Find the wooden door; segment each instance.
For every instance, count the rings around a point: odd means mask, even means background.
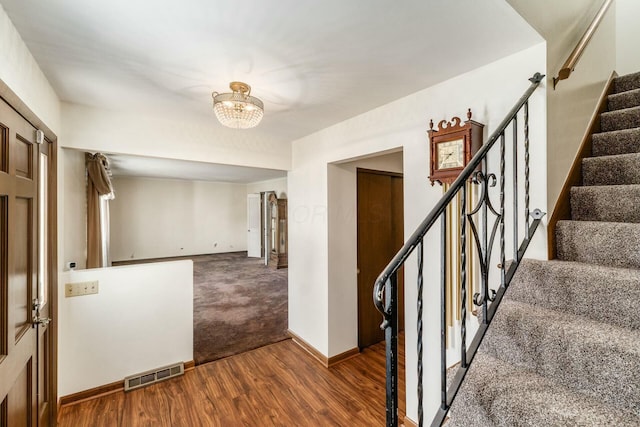
[[[384,333],[380,328],[382,317],[373,304],[373,287],[376,279],[403,244],[403,177],[398,174],[358,169],[357,174],[357,236],[358,288],[358,344],[361,349],[384,340]],[[399,324],[402,331],[404,323],[404,278],[401,271],[398,279],[399,293]]]
[[[40,385],[38,376],[38,328],[32,328],[33,315],[32,304],[38,293],[38,193],[39,147],[35,140],[35,129],[4,102],[0,101],[0,303],[0,425],[5,426],[36,426],[39,418],[37,392]]]

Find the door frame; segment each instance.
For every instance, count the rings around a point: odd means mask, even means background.
[[[20,115],[35,128],[43,131],[45,136],[45,143],[51,143],[50,147],[48,175],[48,224],[49,251],[48,266],[49,280],[48,287],[49,311],[52,321],[48,326],[49,330],[48,350],[49,375],[46,382],[49,387],[50,402],[49,406],[50,418],[50,425],[55,425],[59,408],[57,389],[58,328],[57,324],[58,314],[58,216],[57,208],[58,204],[58,139],[56,135],[9,87],[5,82],[0,79],[0,98],[10,106]]]

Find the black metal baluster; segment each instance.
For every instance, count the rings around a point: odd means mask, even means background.
[[[417,247],[418,267],[418,279],[417,283],[418,287],[417,304],[417,314],[418,320],[417,324],[418,342],[417,348],[418,358],[417,369],[418,367],[418,420],[419,426],[422,426],[423,420],[423,350],[422,336],[423,332],[423,325],[422,321],[423,311],[423,258],[424,254],[423,245],[423,240],[421,240]]]
[[[440,294],[441,308],[441,383],[441,409],[446,411],[447,405],[447,383],[446,340],[447,324],[446,320],[447,312],[446,289],[446,275],[447,255],[446,246],[447,226],[446,209],[441,215],[441,260],[440,264],[441,274],[441,290]],[[420,240],[419,257],[422,258],[423,248],[423,240]],[[419,415],[419,423],[423,422]],[[419,398],[421,399],[421,394]]]
[[[506,275],[505,238],[505,226],[504,215],[505,207],[504,209],[505,201],[505,135],[504,132],[500,135],[500,251],[501,287],[506,287]]]
[[[474,285],[471,278],[467,284],[467,276],[471,270],[467,268],[467,231],[472,238],[480,255],[478,261],[481,265],[487,286],[483,286],[483,296],[474,294],[473,302],[479,301],[487,308],[484,312],[489,325],[504,295],[504,288],[508,287],[517,267],[544,215],[539,209],[529,210],[530,159],[529,152],[528,100],[545,76],[537,73],[530,80],[531,84],[490,137],[486,144],[482,146],[434,207],[376,280],[374,287],[373,298],[376,308],[383,314],[387,356],[387,427],[397,427],[399,423],[398,414],[398,271],[414,251],[418,250],[418,359],[418,401],[419,426],[423,425],[423,327],[422,323],[424,283],[424,237],[440,218],[442,226],[441,235],[442,252],[441,257],[441,403],[431,425],[442,425],[453,402],[462,385],[470,365],[488,329],[486,325],[482,325],[467,346],[467,288]],[[460,237],[461,241],[459,274],[461,301],[461,365],[453,377],[448,390],[446,349],[447,327],[447,251],[447,223],[446,208],[452,204],[460,190]],[[514,263],[507,272],[505,257],[505,228],[506,132],[509,125],[513,126],[513,174]],[[524,107],[524,186],[525,222],[523,226],[527,235],[519,247],[518,206],[518,139],[517,116]],[[495,211],[487,189],[496,185],[496,174],[487,174],[489,152],[495,145],[500,138],[500,213]],[[494,239],[499,228],[500,232],[501,289],[497,293],[488,288],[489,268]],[[467,181],[472,178],[482,185],[483,194],[476,205],[467,210]],[[473,217],[482,209],[483,235],[480,236]],[[497,219],[492,223],[490,238],[487,218],[490,211]]]
[[[397,271],[390,276],[386,283],[385,297],[389,323],[385,329],[386,351],[386,369],[387,381],[386,385],[387,405],[387,427],[398,427],[398,352],[397,347],[398,325],[397,286]],[[418,335],[418,345],[422,346],[422,337]],[[417,321],[421,324],[421,318]],[[419,359],[418,364],[422,363]]]
[[[514,208],[513,213],[513,233],[514,233],[513,237],[514,259],[517,264],[519,262],[518,247],[518,207],[518,164],[517,151],[518,153],[517,144],[517,115],[515,115],[512,120],[513,132],[513,192],[514,196],[513,205]]]
[[[467,368],[466,347],[466,299],[467,295],[466,286],[466,245],[464,244],[466,241],[466,185],[462,185],[460,188],[461,193],[460,206],[460,222],[461,232],[460,236],[462,244],[461,245],[461,273],[460,277],[461,287],[461,368]]]
[[[484,199],[482,210],[482,244],[481,255],[483,258],[483,263],[485,267],[482,272],[482,314],[483,316],[482,323],[486,324],[488,321],[487,317],[488,299],[488,282],[489,268],[488,264],[489,258],[489,249],[487,244],[488,232],[488,212],[489,194],[488,181],[486,181],[483,186],[484,187],[483,194]],[[485,157],[482,162],[483,179],[488,179],[487,174],[487,158]]]
[[[529,167],[529,136],[528,113],[528,100],[524,105],[524,146],[525,154],[524,152],[525,166],[525,226],[526,238],[529,238],[530,223],[529,222],[529,176],[530,172]]]

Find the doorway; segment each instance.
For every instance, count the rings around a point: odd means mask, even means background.
[[[357,168],[357,248],[358,284],[358,347],[362,349],[384,340],[384,333],[380,328],[382,317],[373,304],[372,291],[375,280],[393,257],[403,245],[404,210],[403,205],[403,175],[398,173]],[[404,330],[404,278],[403,269],[398,272],[399,331]]]

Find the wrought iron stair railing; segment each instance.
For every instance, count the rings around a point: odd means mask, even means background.
[[[417,277],[417,369],[418,425],[423,427],[423,337],[424,239],[429,231],[440,221],[440,260],[441,346],[440,350],[441,400],[440,406],[432,421],[432,426],[440,426],[444,421],[500,302],[544,214],[538,208],[530,212],[529,181],[530,176],[529,153],[529,99],[545,76],[537,72],[530,80],[531,84],[486,142],[478,151],[457,178],[376,280],[373,295],[374,303],[384,318],[381,328],[385,331],[386,349],[386,426],[398,427],[398,271],[412,254],[416,251],[418,268]],[[461,317],[460,334],[460,366],[447,388],[447,370],[445,269],[447,262],[445,247],[447,223],[446,209],[459,192],[461,196],[459,205],[461,262],[458,273]],[[480,268],[480,291],[473,296],[474,304],[481,307],[480,325],[471,342],[467,346],[467,281],[466,260],[467,222],[477,251]],[[506,145],[507,129],[512,126],[511,144],[511,171],[513,260],[507,268],[505,250],[505,195]],[[489,268],[492,251],[497,244],[500,252],[499,288],[495,291],[489,288]],[[469,181],[479,186],[478,202],[470,211],[466,212],[467,185]],[[497,143],[499,150],[499,163],[498,175],[488,172],[489,165],[488,155]],[[518,114],[523,110],[523,159],[518,158]],[[494,208],[488,191],[499,183],[499,209]],[[518,167],[524,163],[524,197],[519,194]],[[489,211],[495,216],[493,225],[489,229],[488,218]],[[481,227],[476,226],[473,216],[479,213]],[[524,198],[524,209],[519,213],[519,198]],[[522,229],[523,239],[518,238]],[[500,242],[494,242],[497,235]]]

